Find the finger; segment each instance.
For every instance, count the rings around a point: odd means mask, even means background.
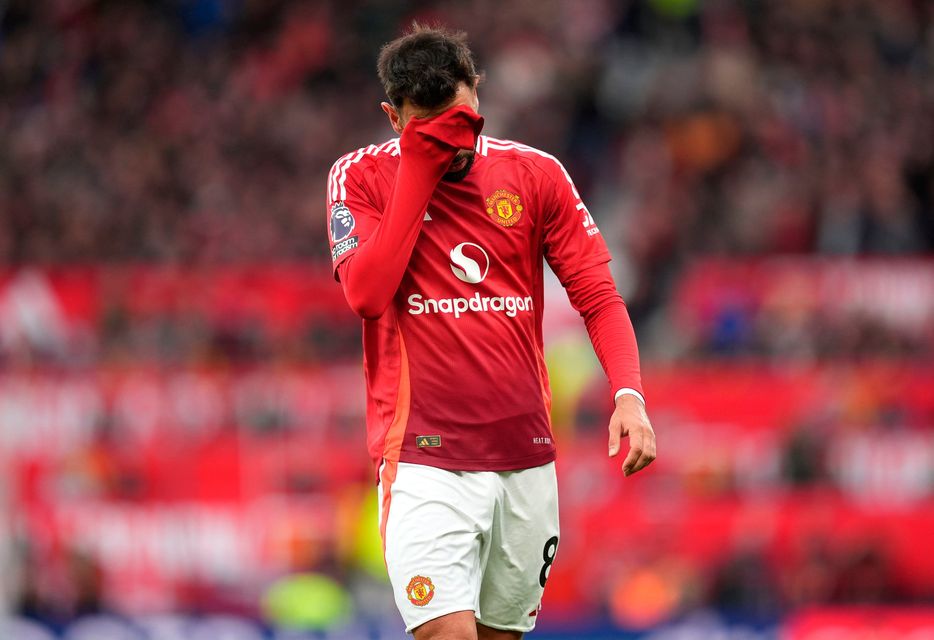
[[[649,430],[643,439],[643,450],[641,455],[633,467],[631,473],[635,473],[649,465],[656,457],[656,448],[654,434]]]
[[[629,430],[630,450],[622,466],[623,473],[627,476],[632,474],[634,466],[641,456],[643,452],[643,430],[639,428]]]
[[[614,417],[610,419],[609,428],[609,432],[608,453],[609,457],[614,457],[619,453],[620,447],[620,443],[622,432],[622,422]]]

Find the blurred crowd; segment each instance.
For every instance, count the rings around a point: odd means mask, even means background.
[[[651,295],[671,267],[696,254],[916,254],[934,249],[934,146],[924,142],[934,139],[934,7],[922,0],[673,1],[547,0],[453,2],[181,0],[159,2],[88,0],[3,3],[0,61],[0,257],[6,263],[135,260],[202,262],[327,258],[322,202],[326,172],[335,158],[359,145],[389,138],[373,63],[378,47],[415,19],[466,29],[486,78],[480,92],[489,133],[542,147],[565,160],[612,243],[631,260],[631,291],[637,303]]]
[[[669,442],[644,491],[614,497],[665,496],[664,504],[634,504],[627,515],[656,526],[647,538],[676,545],[700,537],[716,523],[703,519],[705,505],[778,512],[784,496],[800,495],[859,512],[846,522],[866,524],[886,509],[923,513],[934,486],[931,408],[919,372],[934,351],[931,259],[934,254],[934,3],[924,0],[315,0],[0,0],[0,456],[19,466],[0,486],[0,528],[6,509],[26,539],[17,499],[39,511],[104,505],[158,510],[206,489],[188,477],[206,459],[205,478],[241,471],[225,456],[245,443],[270,480],[260,497],[330,504],[350,486],[370,486],[361,443],[337,443],[332,432],[362,437],[359,325],[344,306],[330,275],[324,193],[328,168],[343,152],[391,137],[374,66],[379,47],[416,20],[466,30],[484,76],[479,95],[488,135],[524,141],[559,156],[575,179],[614,253],[614,269],[649,361],[735,358],[732,370],[695,373],[686,390],[731,380],[751,355],[761,363],[793,358],[790,377],[802,377],[803,365],[833,359],[826,371],[882,354],[900,359],[894,373],[859,391],[834,383],[792,424],[762,417],[766,385],[741,387],[759,403],[742,410],[713,394],[738,419],[693,418],[683,397],[653,405],[653,419]],[[618,478],[594,485],[601,464],[576,453],[568,454],[566,567],[549,582],[554,598],[607,613],[621,624],[646,625],[701,605],[771,616],[802,604],[930,600],[931,564],[917,568],[923,590],[889,556],[891,539],[841,540],[834,526],[778,556],[737,526],[703,567],[687,566],[684,550],[646,553],[624,568],[604,532],[622,530],[605,499]],[[5,599],[19,614],[52,617],[119,608],[97,557],[64,547],[49,561],[35,541],[11,551],[18,568]],[[603,374],[574,389],[565,447],[605,430]],[[896,402],[863,421],[831,411],[888,391],[921,400],[910,411]],[[340,528],[327,549],[347,546],[351,533]],[[592,530],[575,559],[572,534]],[[57,578],[42,584],[43,561],[58,568]],[[209,589],[184,598],[213,600]],[[315,442],[291,443],[297,432]],[[326,570],[313,563],[289,568]]]
[[[566,162],[614,250],[617,280],[650,353],[662,351],[672,327],[662,320],[683,267],[699,256],[754,257],[779,254],[851,256],[930,255],[934,247],[934,11],[930,2],[851,0],[733,2],[568,0],[497,2],[304,2],[232,0],[116,1],[11,1],[0,6],[0,265],[143,261],[184,265],[302,260],[327,265],[323,202],[326,173],[339,154],[392,135],[377,104],[383,98],[373,65],[378,48],[416,19],[466,29],[486,78],[479,92],[489,135],[519,139],[554,153]]]

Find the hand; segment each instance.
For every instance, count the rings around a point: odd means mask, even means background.
[[[408,135],[415,135],[431,140],[436,144],[448,150],[473,150],[485,120],[468,105],[456,105],[440,112],[423,118],[414,117],[409,120],[402,134],[401,141],[405,141]]]
[[[609,456],[614,457],[618,455],[620,448],[620,441],[622,436],[628,436],[630,444],[629,452],[622,466],[623,471],[625,476],[629,476],[649,465],[656,457],[656,442],[655,435],[641,400],[635,396],[628,394],[620,396],[616,402],[616,407],[610,419],[609,428]]]
[[[479,104],[475,90],[464,83],[459,83],[454,97],[447,103],[439,107],[432,109],[422,108],[409,104],[407,107],[407,112],[412,117],[418,119],[428,119],[439,116],[446,111],[454,109],[460,106],[465,106],[475,113],[478,113],[479,108]]]

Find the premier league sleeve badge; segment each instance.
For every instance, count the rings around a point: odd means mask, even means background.
[[[355,227],[355,220],[351,212],[342,200],[333,204],[331,208],[330,225],[330,229],[332,240],[335,243],[342,241],[352,233]]]

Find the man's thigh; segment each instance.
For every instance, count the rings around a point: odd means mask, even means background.
[[[496,480],[495,474],[453,472],[422,465],[399,463],[394,474],[384,466],[381,472],[380,502],[385,558],[396,603],[409,632],[431,620],[459,611],[477,612],[484,563],[491,547],[480,542],[492,526],[495,497],[493,487]]]
[[[478,621],[489,628],[507,631],[528,632],[534,628],[546,582],[558,547],[559,533],[557,488],[554,462],[539,467],[498,474],[502,484],[491,533],[490,552],[482,578]]]

